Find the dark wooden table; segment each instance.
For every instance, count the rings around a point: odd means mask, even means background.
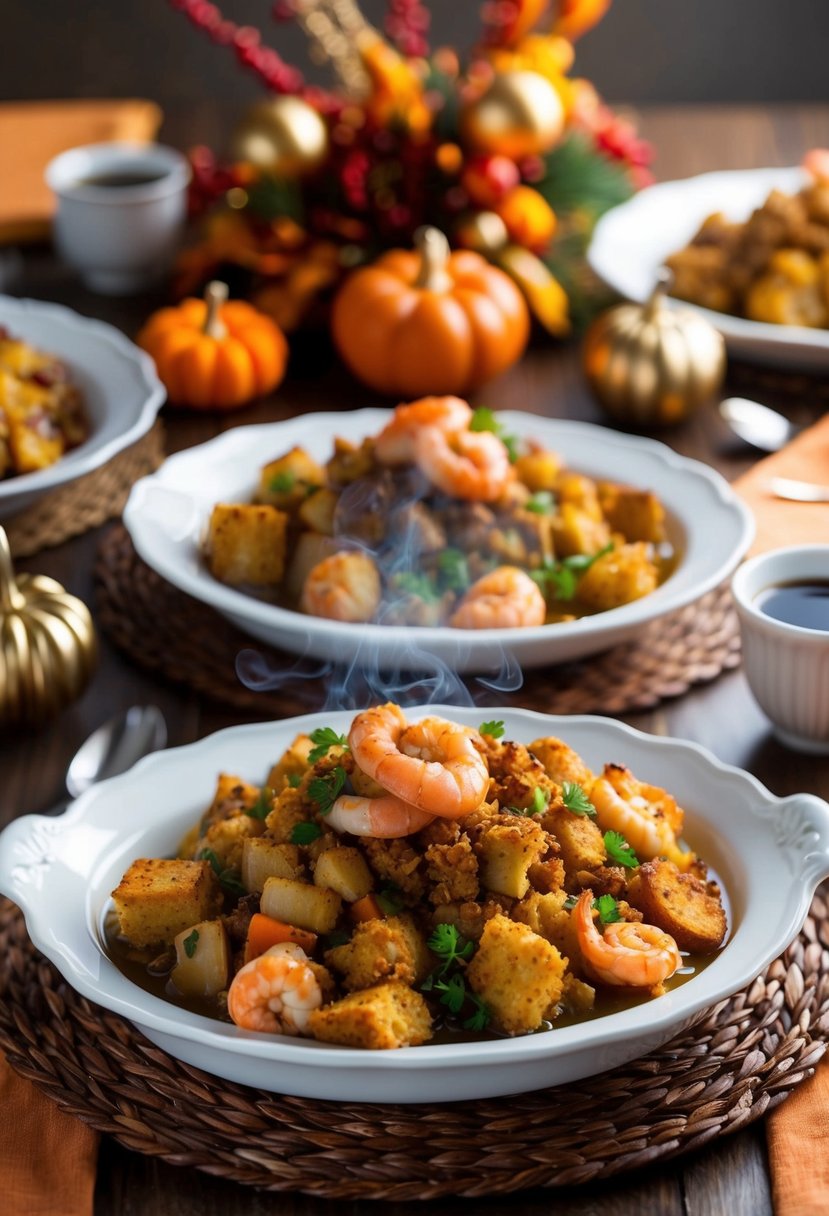
[[[536,1191],[484,1202],[455,1200],[426,1205],[425,1216],[485,1212],[495,1216],[539,1216],[550,1211],[611,1216],[715,1216],[759,1216],[772,1211],[763,1126],[758,1124],[693,1156],[599,1185],[558,1192]],[[99,670],[84,697],[45,729],[4,736],[0,741],[0,826],[21,813],[41,810],[60,797],[66,764],[87,734],[109,716],[134,702],[160,704],[169,723],[171,745],[183,744],[239,720],[239,716],[200,701],[197,696],[145,673],[121,656],[103,636]],[[662,180],[719,168],[739,168],[796,163],[808,147],[829,144],[829,106],[792,106],[763,109],[747,107],[662,107],[641,113],[641,127],[659,149],[658,172]],[[400,1216],[404,1205],[327,1203],[296,1195],[268,1195],[129,1152],[107,1138],[102,1143],[95,1206],[96,1216],[250,1214],[333,1216],[372,1211],[381,1216]],[[625,718],[643,730],[689,738],[709,748],[724,761],[748,768],[779,796],[805,789],[829,797],[829,768],[824,761],[788,752],[775,742],[739,671],[648,712]],[[299,413],[372,404],[372,396],[347,379],[328,352],[299,362],[274,398],[238,414],[220,418],[171,413],[166,417],[168,452],[190,446],[231,425],[280,419]],[[513,371],[478,394],[477,403],[599,423],[603,420],[581,377],[577,346],[536,346]],[[154,300],[110,301],[82,290],[44,249],[26,252],[19,277],[7,287],[15,293],[56,300],[134,332]],[[753,461],[748,451],[734,447],[715,415],[706,411],[678,430],[662,436],[680,452],[707,461],[732,479]],[[94,561],[101,529],[20,563],[21,567],[51,574],[92,605]],[[805,395],[799,399],[764,378],[756,391],[799,423],[814,420],[818,406]],[[190,139],[187,113],[181,113],[165,129],[167,140],[185,147]]]

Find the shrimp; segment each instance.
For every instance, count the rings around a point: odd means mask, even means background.
[[[642,923],[621,921],[605,925],[601,934],[593,920],[593,892],[585,889],[578,900],[573,913],[578,943],[586,967],[597,981],[615,986],[660,989],[665,980],[669,979],[683,963],[675,939],[655,926]]]
[[[489,773],[485,762],[475,747],[472,733],[466,728],[438,717],[428,717],[410,726],[399,706],[390,703],[359,713],[352,723],[348,741],[356,763],[394,797],[434,816],[452,819],[461,817],[476,809],[483,800],[489,786]]]
[[[374,562],[367,554],[359,551],[338,551],[322,560],[312,567],[305,579],[300,598],[300,609],[311,615],[345,622],[364,623],[372,620],[380,604],[382,591],[380,575]]]
[[[434,486],[453,497],[468,501],[493,502],[501,496],[514,475],[505,444],[493,433],[488,431],[474,432],[466,430],[449,433],[434,427],[425,427],[414,436],[414,460],[418,467]]]
[[[469,587],[448,622],[452,627],[470,629],[526,627],[544,624],[546,614],[546,603],[540,590],[530,576],[516,566],[501,566],[483,576]]]
[[[244,1029],[280,1034],[305,1034],[310,1012],[321,1006],[323,999],[321,988],[304,951],[295,943],[283,943],[274,946],[241,968],[231,982],[227,996],[228,1013],[235,1024]]]
[[[390,794],[377,797],[364,797],[343,795],[335,801],[330,812],[326,817],[326,825],[337,831],[344,831],[356,836],[389,839],[403,837],[419,830],[433,821],[434,815],[409,804]]]
[[[628,768],[623,766],[610,764],[605,766],[603,775],[593,782],[589,796],[596,809],[598,825],[605,831],[614,830],[622,834],[640,859],[651,860],[657,857],[667,857],[683,870],[687,870],[694,859],[694,854],[679,848],[677,837],[682,828],[684,814],[673,797],[660,788],[639,782]]]
[[[424,426],[450,432],[462,431],[468,428],[472,415],[472,410],[466,402],[454,396],[440,397],[426,397],[397,407],[392,418],[375,440],[375,454],[381,463],[394,465],[409,463],[414,459],[414,441],[416,435]]]

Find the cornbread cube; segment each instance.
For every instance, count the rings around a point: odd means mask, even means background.
[[[343,985],[347,991],[365,989],[383,980],[393,979],[412,985],[425,978],[431,968],[431,958],[423,937],[409,916],[374,919],[358,924],[350,942],[326,952],[326,962],[343,976]]]
[[[656,589],[658,576],[656,567],[650,558],[650,548],[644,541],[624,545],[596,559],[578,581],[577,600],[587,610],[602,611],[636,600]]]
[[[208,848],[216,855],[223,869],[241,870],[244,844],[248,839],[262,836],[265,826],[263,821],[240,812],[231,818],[218,821],[210,825],[197,842],[195,853],[197,859],[203,849]]]
[[[309,1029],[312,1036],[318,1040],[366,1049],[390,1049],[421,1044],[431,1039],[432,1025],[429,1010],[421,994],[398,981],[391,981],[353,993],[338,1001],[313,1011],[309,1018]]]
[[[301,778],[309,767],[308,755],[314,745],[308,734],[298,734],[290,746],[271,769],[265,784],[279,794],[286,786],[290,785],[290,778]]]
[[[255,497],[257,503],[270,505],[289,512],[295,509],[307,498],[310,487],[322,487],[325,483],[325,474],[320,465],[301,447],[295,447],[284,455],[262,467]]]
[[[570,502],[562,502],[559,513],[553,517],[552,531],[557,555],[563,557],[584,554],[594,554],[606,546],[611,539],[609,526],[603,518],[595,519],[586,511]]]
[[[138,859],[131,864],[112,895],[122,935],[132,944],[139,947],[171,943],[177,934],[199,922],[215,917],[222,907],[222,893],[217,878],[208,862],[176,859]]]
[[[299,850],[296,845],[276,843],[272,840],[260,836],[245,838],[242,843],[241,864],[242,883],[248,892],[261,893],[268,878],[275,877],[298,879],[302,876],[303,868],[299,858]]]
[[[316,885],[336,891],[344,900],[351,903],[362,898],[372,890],[374,885],[373,878],[366,862],[361,853],[356,848],[336,846],[322,853],[316,863],[313,879]]]
[[[272,809],[266,818],[265,822],[268,835],[277,843],[290,843],[292,832],[296,825],[312,817],[298,789],[287,785],[279,792],[272,805]]]
[[[253,807],[259,799],[260,791],[258,787],[247,782],[235,775],[222,773],[219,777],[213,799],[204,817],[205,824],[234,816]]]
[[[511,911],[512,919],[526,925],[534,932],[557,948],[560,954],[570,960],[578,960],[580,956],[575,928],[571,913],[564,906],[566,895],[564,891],[542,893],[530,891],[524,899],[514,905]]]
[[[593,774],[578,754],[563,741],[552,736],[538,738],[528,745],[528,749],[542,764],[547,774],[554,782],[561,784],[565,781],[577,783],[587,790],[592,782]]]
[[[525,895],[529,887],[528,869],[542,858],[548,847],[547,837],[539,824],[530,819],[513,816],[511,822],[499,822],[487,828],[478,845],[481,886],[490,891],[520,899]]]
[[[591,817],[584,815],[575,815],[563,806],[546,812],[542,819],[543,826],[558,842],[565,869],[567,883],[571,885],[577,873],[584,870],[594,870],[604,865],[607,856],[602,832]],[[588,794],[590,786],[585,787]]]
[[[659,544],[665,540],[665,509],[658,497],[651,490],[642,490],[610,483],[600,483],[599,493],[602,510],[612,530],[623,534],[627,542],[643,541]]]
[[[515,471],[519,481],[524,483],[531,492],[554,490],[561,467],[561,458],[555,451],[541,449],[519,456],[514,465]]]
[[[265,882],[260,903],[261,911],[268,916],[319,934],[329,933],[334,928],[341,909],[342,898],[334,891],[291,879],[270,876]]]
[[[589,984],[578,978],[568,971],[564,979],[560,1001],[560,1007],[564,1011],[578,1015],[583,1015],[590,1012],[595,1003],[596,990]],[[547,1017],[553,1017],[553,1011],[548,1011]]]
[[[273,506],[244,504],[216,504],[211,514],[204,549],[207,564],[215,578],[230,585],[249,584],[257,586],[271,586],[281,583],[285,568],[287,515]]]
[[[555,947],[527,927],[500,914],[487,921],[477,950],[466,971],[466,978],[470,987],[485,1003],[496,1026],[508,1033],[526,1033],[538,1028],[549,1010],[559,1003],[567,963]]]

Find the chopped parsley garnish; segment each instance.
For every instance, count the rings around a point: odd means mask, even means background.
[[[231,894],[244,895],[248,892],[242,883],[238,871],[224,867],[216,853],[209,846],[201,849],[195,859],[208,861],[223,889]]]
[[[576,907],[577,901],[577,897],[572,895],[566,897],[563,904],[563,908],[568,911],[572,911]]]
[[[198,929],[193,929],[189,935],[184,939],[183,944],[185,953],[188,959],[192,959],[195,954],[200,935]]]
[[[295,789],[300,786],[302,779],[302,775],[298,773],[291,773],[287,775],[287,783],[290,788]]]
[[[474,1010],[473,1014],[468,1018],[464,1020],[462,1024],[465,1029],[476,1031],[483,1031],[489,1024],[491,1017],[489,1010],[484,1001],[471,991],[467,990],[466,996],[469,1003],[473,1006]]]
[[[406,594],[417,597],[426,602],[434,602],[440,598],[438,591],[428,575],[407,570],[394,576],[393,581],[396,588]]]
[[[274,475],[270,482],[270,491],[278,493],[285,493],[291,491],[294,487],[296,483],[296,477],[294,473],[286,470],[278,473]]]
[[[462,970],[476,949],[474,942],[464,940],[456,927],[448,923],[439,923],[426,944],[441,960],[440,964],[426,979],[421,986],[421,991],[439,993],[440,1003],[446,1006],[451,1014],[457,1017],[465,1005],[472,1007],[472,1014],[462,1023],[465,1029],[482,1030],[489,1024],[490,1014],[484,1002],[474,993],[468,989]]]
[[[336,746],[348,750],[347,736],[335,732],[331,727],[318,727],[309,734],[314,747],[309,751],[308,758],[309,763],[314,764],[326,756],[331,748]]]
[[[344,931],[339,930],[335,930],[330,933],[320,938],[320,944],[324,950],[332,949],[346,944],[351,940],[349,934]]]
[[[506,808],[513,814],[529,817],[542,813],[546,810],[549,800],[549,795],[540,787],[534,787],[529,806],[522,808],[517,806],[511,805]]]
[[[593,555],[581,554],[572,555],[558,561],[547,558],[539,569],[531,572],[531,576],[539,586],[541,590],[559,600],[568,601],[575,597],[578,587],[579,577],[597,560],[612,550],[614,546],[611,542]]]
[[[511,463],[515,462],[518,458],[519,437],[505,433],[503,425],[492,410],[486,407],[479,407],[473,411],[469,426],[470,430],[474,432],[490,431],[498,437],[506,448]]]
[[[524,509],[533,513],[543,515],[548,515],[553,513],[555,506],[555,499],[553,495],[550,491],[543,490],[534,492],[531,496],[524,504]]]
[[[493,720],[482,723],[479,728],[480,735],[486,735],[494,739],[498,739],[504,736],[505,730],[504,722],[501,720]]]
[[[307,845],[311,843],[322,835],[322,830],[319,825],[311,821],[302,821],[295,824],[291,831],[289,840],[291,844],[302,845]]]
[[[564,781],[562,785],[562,800],[566,808],[578,816],[588,816],[595,817],[596,813],[595,807],[587,796],[582,786],[576,782]]]
[[[600,920],[602,924],[608,924],[618,922],[623,920],[618,910],[618,906],[617,902],[613,896],[609,894],[605,894],[593,900],[592,907],[598,911]]]
[[[270,812],[272,808],[272,802],[274,795],[274,790],[267,786],[265,786],[260,789],[256,802],[250,807],[245,809],[245,812],[249,817],[260,820],[264,820]]]
[[[330,813],[334,803],[344,789],[347,778],[347,774],[341,766],[337,765],[324,776],[316,777],[308,784],[308,798],[315,803],[320,814],[324,816]]]
[[[456,1015],[460,1012],[467,994],[465,982],[461,974],[456,973],[447,980],[435,979],[433,986],[434,990],[441,993],[440,1002],[448,1007],[451,1013]]]
[[[382,911],[388,916],[396,916],[406,907],[402,896],[402,892],[393,884],[388,884],[380,889],[377,893],[375,897]]]
[[[639,865],[639,861],[630,845],[621,833],[611,830],[604,833],[604,843],[608,856],[613,862],[626,868],[634,868]]]
[[[453,548],[447,548],[439,553],[437,560],[438,580],[439,584],[443,589],[459,592],[464,591],[470,583],[470,578],[467,560],[465,556],[460,550]]]
[[[442,959],[440,970],[442,974],[459,959],[468,960],[474,951],[474,942],[468,940],[461,945],[463,939],[456,927],[448,923],[439,923],[426,943],[430,949]]]

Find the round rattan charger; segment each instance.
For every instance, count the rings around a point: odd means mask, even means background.
[[[102,537],[96,571],[98,620],[104,630],[135,662],[223,704],[265,716],[282,717],[313,710],[361,704],[384,692],[382,677],[373,688],[365,674],[350,673],[348,687],[320,662],[305,661],[251,640],[212,609],[174,588],[139,559],[123,526],[115,525]],[[644,627],[636,640],[584,661],[525,672],[521,686],[510,691],[468,680],[476,704],[503,704],[513,702],[524,708],[556,713],[618,713],[649,708],[665,698],[681,695],[693,686],[739,664],[741,641],[729,588],[723,585],[694,603]],[[253,671],[258,688],[246,687],[237,675],[237,662]],[[408,699],[423,700],[424,685],[410,685]],[[431,700],[448,699],[444,691]]]
[[[20,911],[6,900],[0,906],[0,1043],[13,1067],[66,1110],[131,1149],[246,1184],[277,1191],[301,1191],[324,1199],[405,1201],[450,1196],[487,1197],[533,1187],[555,1187],[586,1183],[698,1148],[719,1135],[732,1133],[770,1110],[814,1070],[829,1037],[829,918],[826,889],[821,889],[799,938],[750,987],[706,1012],[694,1026],[643,1059],[591,1079],[523,1095],[442,1105],[334,1103],[271,1094],[212,1077],[167,1055],[120,1018],[96,1006],[72,990],[29,941]]]

